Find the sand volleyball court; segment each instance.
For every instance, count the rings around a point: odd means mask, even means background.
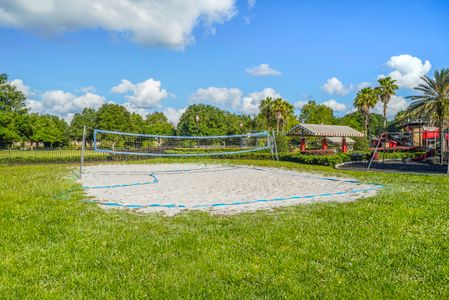
[[[141,212],[161,212],[171,215],[187,210],[198,210],[221,214],[230,214],[278,207],[321,202],[347,202],[374,195],[381,186],[372,184],[362,184],[348,178],[330,178],[316,174],[262,167],[233,165],[222,165],[214,164],[210,165],[186,163],[187,164],[114,164],[90,166],[85,167],[81,182],[90,200],[98,203],[106,208],[132,209]]]

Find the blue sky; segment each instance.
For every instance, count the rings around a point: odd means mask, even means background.
[[[270,1],[196,0],[180,4],[173,0],[136,2],[121,0],[80,0],[75,4],[60,0],[1,0],[0,5],[0,72],[7,72],[15,84],[26,93],[33,111],[57,114],[68,119],[84,107],[97,107],[103,103],[112,102],[124,104],[131,110],[144,114],[155,110],[164,111],[174,123],[184,108],[192,103],[208,103],[239,113],[256,114],[258,101],[266,96],[281,96],[297,106],[298,110],[309,98],[330,106],[340,115],[349,111],[355,94],[360,87],[374,84],[380,75],[391,75],[402,87],[392,102],[391,114],[406,107],[407,102],[403,97],[414,93],[412,89],[422,75],[431,75],[435,69],[449,67],[449,25],[449,1]]]

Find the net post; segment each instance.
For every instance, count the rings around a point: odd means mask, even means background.
[[[275,156],[277,161],[279,161],[277,146],[275,134],[274,130],[272,130],[273,138],[273,147]]]
[[[97,129],[94,129],[93,136],[93,141],[94,151],[97,151]]]
[[[83,126],[83,132],[82,145],[81,149],[80,164],[80,170],[79,177],[81,180],[82,175],[82,171],[84,163],[85,146],[86,142],[86,126]]]
[[[267,132],[267,141],[268,145],[267,145],[269,148],[272,155],[272,159],[273,161],[275,160],[274,147],[273,139],[272,134],[271,136],[269,132]]]

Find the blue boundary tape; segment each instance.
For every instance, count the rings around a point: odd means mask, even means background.
[[[189,208],[194,209],[233,206],[240,205],[248,205],[256,203],[278,202],[299,199],[311,199],[323,197],[327,197],[355,193],[362,193],[380,189],[385,187],[382,185],[372,183],[373,187],[362,189],[357,189],[355,188],[348,191],[342,191],[331,193],[325,193],[309,195],[300,195],[267,199],[260,199],[244,201],[236,201],[228,203],[222,203],[200,204],[188,207],[187,205],[181,203],[177,204],[173,203],[165,204],[156,203],[144,204],[124,204],[116,202],[105,202],[94,200],[85,200],[85,202],[94,203],[105,206],[114,207],[120,207],[133,209],[154,208]],[[203,168],[178,170],[170,170],[150,173],[148,176],[152,177],[153,181],[125,184],[98,186],[83,186],[84,189],[98,189],[119,188],[136,186],[140,185],[155,184],[159,182],[159,181],[155,174],[162,173],[182,173],[200,170],[209,169],[207,167]],[[351,180],[316,176],[317,179],[332,181],[336,181],[360,185],[361,183],[356,180]],[[269,170],[253,167],[250,169],[268,172]],[[285,173],[289,175],[303,177],[302,175]],[[234,166],[232,168],[240,168]]]
[[[135,186],[142,185],[155,184],[159,181],[155,175],[151,174],[148,175],[153,178],[153,181],[144,182],[140,182],[128,184],[107,185],[99,186],[83,186],[84,189],[103,189],[118,188]]]

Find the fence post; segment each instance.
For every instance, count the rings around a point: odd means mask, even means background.
[[[83,133],[82,146],[81,150],[80,165],[80,172],[79,177],[81,180],[82,174],[82,170],[84,162],[85,142],[86,144],[86,126],[83,126]]]

